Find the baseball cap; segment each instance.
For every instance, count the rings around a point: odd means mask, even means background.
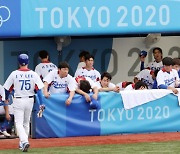
[[[147,56],[147,52],[143,50],[139,53],[140,58],[142,56],[146,57]]]
[[[18,61],[20,65],[24,66],[28,64],[29,60],[29,58],[27,54],[20,54],[18,57]]]

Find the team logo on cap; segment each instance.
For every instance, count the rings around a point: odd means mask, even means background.
[[[11,15],[11,13],[8,7],[4,6],[0,6],[0,13],[1,11],[0,16],[0,27],[2,27],[3,23],[4,23],[9,20],[9,19]],[[5,12],[6,13],[2,14],[3,10]]]

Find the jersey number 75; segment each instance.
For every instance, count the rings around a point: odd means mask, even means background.
[[[30,90],[31,89],[31,85],[30,80],[19,80],[19,81],[21,84],[21,90]]]

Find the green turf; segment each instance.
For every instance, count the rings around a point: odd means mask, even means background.
[[[28,153],[41,154],[130,154],[128,153],[137,154],[180,154],[180,141],[174,141],[172,142],[161,142],[145,143],[125,144],[107,145],[85,146],[67,147],[47,148],[33,148],[29,149]],[[21,153],[20,150],[2,150],[1,149],[0,154],[12,154]]]

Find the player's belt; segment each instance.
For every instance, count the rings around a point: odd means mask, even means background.
[[[20,98],[28,98],[26,97],[31,98],[35,97],[33,96],[26,96],[24,97],[14,97],[19,99]]]

